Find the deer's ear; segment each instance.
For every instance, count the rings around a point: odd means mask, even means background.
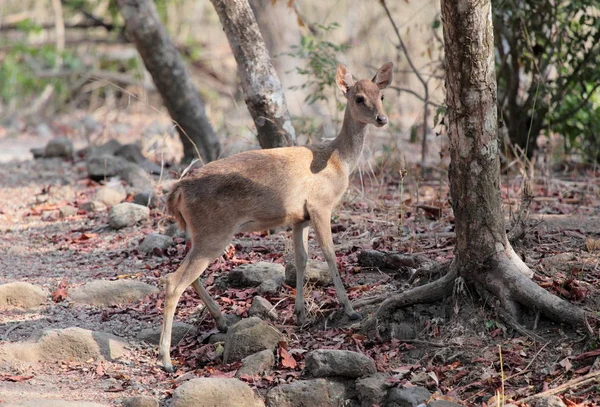
[[[377,72],[371,81],[378,86],[379,89],[383,89],[387,87],[391,84],[393,77],[393,62],[388,62],[383,65]]]
[[[336,74],[336,83],[346,97],[348,90],[356,83],[351,73],[347,70],[346,66],[342,64],[338,64]]]

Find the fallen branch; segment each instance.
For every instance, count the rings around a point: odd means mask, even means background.
[[[521,403],[527,403],[537,398],[549,396],[559,394],[566,391],[592,383],[596,382],[600,383],[600,371],[596,371],[575,379],[573,379],[557,387],[525,398],[517,401]]]

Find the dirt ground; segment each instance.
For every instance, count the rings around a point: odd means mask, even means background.
[[[280,314],[276,325],[290,340],[290,352],[299,363],[295,370],[279,366],[272,374],[249,382],[260,392],[278,384],[298,378],[305,351],[322,347],[362,351],[374,359],[379,370],[394,374],[394,383],[420,385],[471,406],[483,406],[503,386],[508,397],[517,400],[555,387],[600,369],[599,336],[590,337],[586,332],[539,319],[535,332],[548,342],[537,343],[512,331],[465,287],[456,287],[455,296],[439,304],[413,306],[401,311],[406,327],[414,332],[414,339],[381,343],[361,334],[359,324],[352,324],[340,315],[333,287],[309,287],[306,296],[313,324],[303,331],[293,325],[293,289],[286,286],[281,294],[269,298]],[[146,234],[164,231],[167,226],[162,205],[151,211],[151,219],[140,225],[115,231],[106,228],[107,212],[78,214],[61,220],[57,210],[68,203],[78,205],[89,200],[100,184],[88,179],[83,160],[30,160],[0,162],[0,284],[23,280],[53,292],[63,280],[69,290],[95,279],[133,279],[160,287],[160,277],[175,270],[187,250],[183,240],[161,256],[141,254],[137,249]],[[23,341],[40,329],[78,327],[111,333],[130,341],[127,355],[114,361],[60,362],[0,367],[0,402],[45,398],[93,401],[117,406],[124,397],[140,394],[157,396],[164,404],[178,385],[195,376],[231,377],[240,364],[223,365],[218,358],[217,345],[205,343],[208,335],[215,332],[213,320],[200,311],[201,303],[190,287],[180,301],[175,320],[196,324],[201,335],[184,338],[172,353],[178,372],[168,375],[157,365],[157,347],[135,339],[142,329],[161,325],[163,292],[127,306],[103,307],[75,305],[67,301],[48,304],[34,311],[11,310],[0,313],[0,344]],[[411,270],[381,270],[360,266],[357,254],[368,249],[423,255],[441,263],[453,259],[453,220],[448,201],[447,180],[442,168],[417,181],[415,168],[408,168],[408,177],[401,179],[394,163],[380,164],[358,173],[333,220],[334,239],[343,280],[352,299],[404,289]],[[536,272],[535,280],[546,289],[596,313],[600,311],[600,171],[575,166],[534,180],[534,199],[527,238],[515,249]],[[215,261],[204,275],[206,286],[225,312],[246,316],[254,290],[220,289],[215,280],[239,264],[260,261],[284,262],[292,247],[288,231],[282,230],[270,235],[256,233],[237,236],[227,254]],[[573,387],[561,394],[568,406],[600,406],[598,381]],[[46,207],[40,196],[56,185],[70,185],[76,192],[76,200]],[[521,182],[517,176],[507,174],[503,191],[507,214],[517,212]],[[312,239],[309,254],[316,259],[321,255]],[[375,310],[374,306],[360,310],[364,316]],[[164,180],[155,187],[160,194]]]

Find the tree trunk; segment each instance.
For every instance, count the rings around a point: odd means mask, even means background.
[[[220,19],[238,66],[238,70],[247,105],[256,126],[260,145],[264,148],[291,146],[295,144],[296,136],[291,121],[282,87],[272,63],[252,10],[247,0],[211,0]]]
[[[121,15],[123,16],[128,37],[135,45],[142,58],[146,68],[150,73],[157,88],[174,122],[178,124],[177,128],[184,148],[184,163],[200,156],[205,163],[217,159],[220,153],[220,144],[211,124],[206,116],[204,104],[194,85],[179,53],[161,23],[154,4],[152,0],[117,0]]]

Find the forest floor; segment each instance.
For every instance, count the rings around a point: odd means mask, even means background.
[[[513,332],[466,289],[442,303],[415,306],[404,312],[416,332],[415,340],[380,343],[361,334],[359,326],[340,316],[333,287],[311,287],[306,291],[313,323],[303,331],[293,325],[294,289],[285,285],[281,293],[270,298],[280,317],[273,324],[286,335],[296,368],[279,365],[271,374],[247,381],[259,391],[299,378],[305,352],[317,348],[345,349],[362,352],[373,358],[379,371],[392,373],[396,385],[421,385],[466,405],[483,406],[503,385],[507,395],[515,401],[555,387],[600,369],[599,337],[591,338],[584,332],[540,319],[535,332],[548,341],[540,344]],[[175,270],[185,255],[186,245],[181,238],[175,247],[157,255],[146,255],[137,250],[145,235],[166,229],[163,204],[152,210],[149,221],[116,231],[106,228],[107,212],[79,212],[63,219],[57,213],[66,204],[78,205],[89,200],[101,184],[88,179],[83,160],[44,159],[0,162],[0,284],[22,280],[42,287],[51,294],[62,284],[67,292],[92,280],[134,279],[161,288],[160,278]],[[0,347],[8,343],[24,341],[42,329],[77,327],[114,334],[130,342],[126,355],[113,361],[99,360],[0,365],[0,402],[40,399],[86,400],[116,405],[125,397],[143,393],[167,401],[177,386],[192,377],[232,377],[240,363],[222,364],[215,344],[204,343],[207,335],[215,330],[214,320],[197,312],[200,301],[190,287],[180,301],[175,320],[196,324],[201,335],[184,338],[171,353],[178,369],[174,374],[165,373],[157,363],[157,347],[135,339],[140,330],[161,325],[164,293],[151,294],[130,305],[107,307],[76,305],[62,298],[31,311],[15,309],[0,312]],[[363,249],[422,255],[441,263],[453,258],[454,231],[445,173],[417,181],[410,175],[401,180],[393,165],[355,178],[340,207],[334,212],[333,228],[339,267],[351,299],[407,288],[407,273],[361,267],[357,257]],[[535,179],[528,235],[515,249],[535,272],[535,281],[548,290],[593,312],[600,312],[600,172],[576,166],[569,170]],[[262,261],[283,263],[292,250],[289,232],[282,230],[273,234],[255,233],[236,236],[229,251],[204,272],[205,285],[224,311],[246,317],[254,290],[220,289],[214,280],[243,263]],[[567,406],[600,406],[598,381],[560,393]],[[75,191],[76,200],[49,206],[38,198],[54,185],[67,185]],[[507,176],[502,190],[507,214],[517,212],[521,178]],[[311,234],[309,253],[312,258],[322,258]],[[371,307],[360,310],[364,317],[377,308]]]

